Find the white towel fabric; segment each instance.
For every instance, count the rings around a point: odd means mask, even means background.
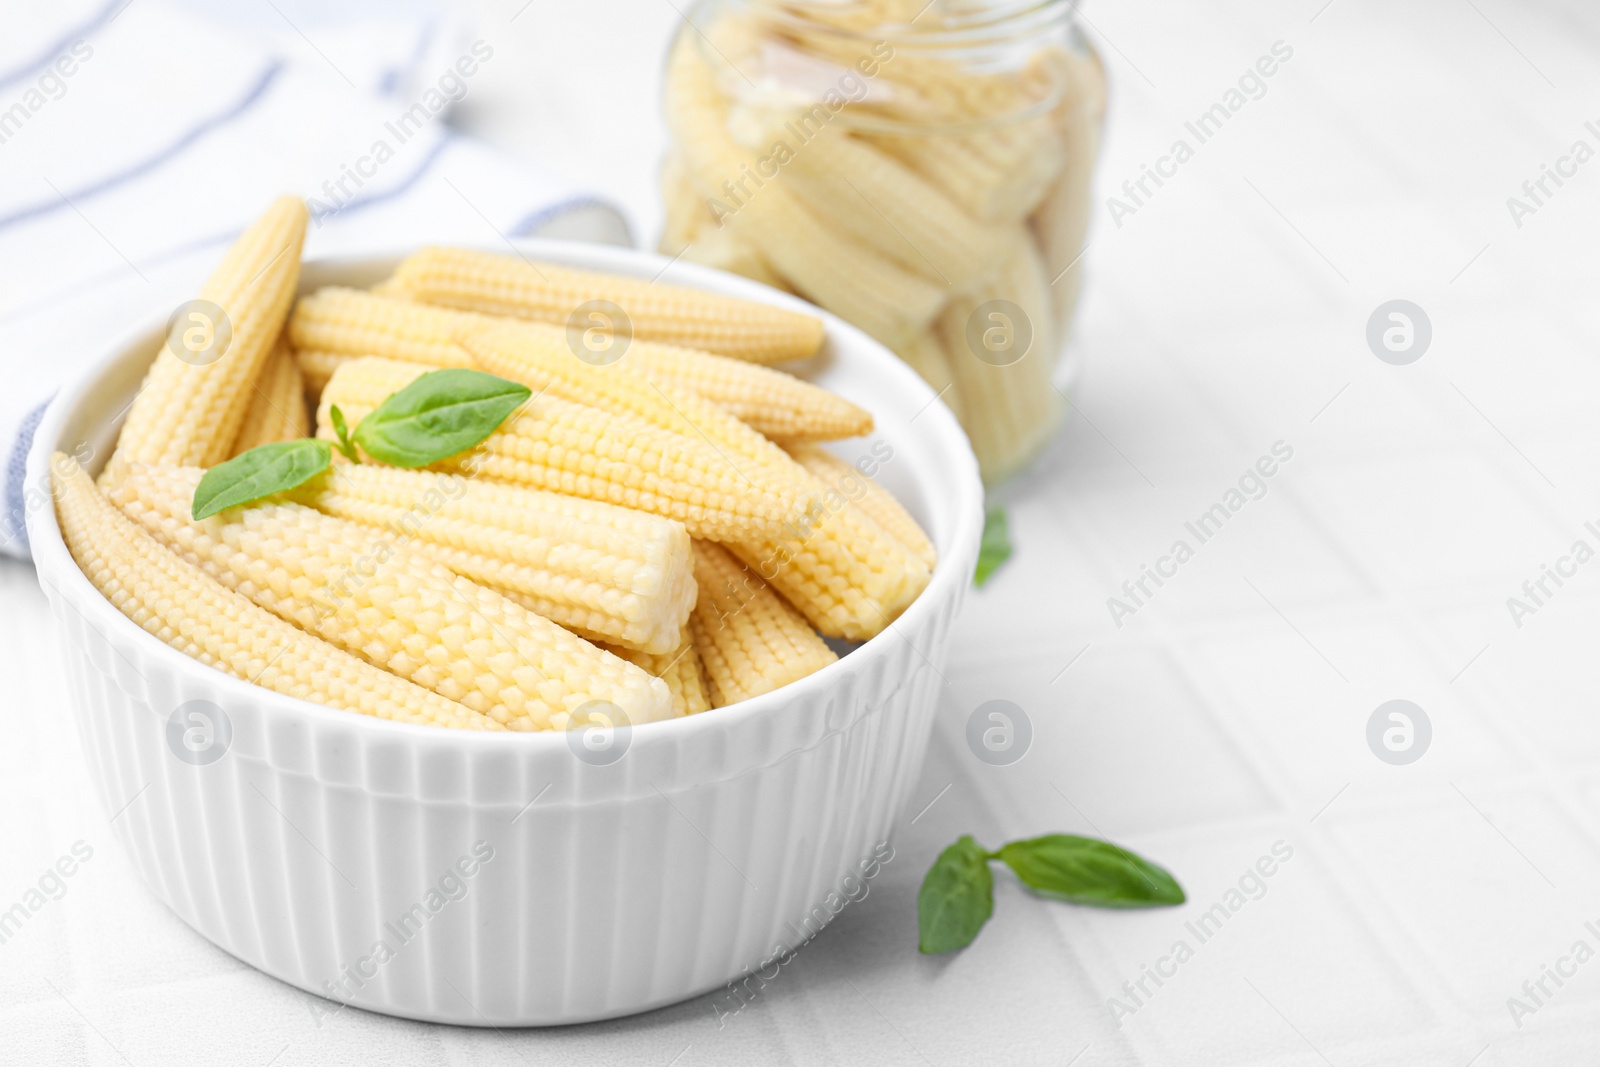
[[[279,193],[306,195],[313,212],[307,255],[448,240],[495,241],[544,232],[627,244],[627,224],[610,206],[445,127],[443,117],[498,60],[492,42],[478,40],[459,22],[413,4],[359,10],[363,18],[330,26],[311,4],[277,0],[243,21],[225,5],[192,10],[159,0],[57,0],[8,12],[0,50],[0,418],[0,462],[7,464],[0,506],[0,553],[26,557],[21,464],[44,403],[63,380],[132,329],[157,320],[193,293],[232,238]],[[231,25],[210,17],[230,12]]]

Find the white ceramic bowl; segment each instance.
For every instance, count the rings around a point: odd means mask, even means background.
[[[724,984],[810,937],[830,913],[825,903],[889,835],[922,763],[950,632],[975,565],[983,504],[975,460],[954,418],[915,374],[862,333],[827,315],[828,348],[813,378],[875,412],[878,430],[871,440],[842,443],[848,459],[890,451],[877,474],[927,528],[942,557],[930,585],[889,630],[806,679],[725,710],[633,728],[623,756],[606,766],[578,758],[567,734],[477,734],[392,723],[324,708],[253,686],[194,661],[132,624],[92,587],[67,552],[47,498],[50,453],[79,451],[96,472],[164,330],[153,322],[55,397],[29,454],[29,536],[40,579],[58,622],[84,754],[115,831],[151,890],[198,932],[241,960],[302,989],[383,1013],[457,1024],[507,1026],[569,1023],[624,1015],[677,1001]],[[531,257],[683,284],[816,311],[745,279],[622,250],[532,240],[521,247]],[[397,254],[307,263],[302,287],[372,283],[390,272]],[[225,718],[201,766],[180,757],[178,708],[206,700]]]

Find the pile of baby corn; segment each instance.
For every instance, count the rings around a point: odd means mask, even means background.
[[[1005,479],[1039,450],[1059,423],[1066,403],[1050,382],[1076,305],[1090,204],[1090,181],[1105,105],[1105,74],[1093,53],[1064,39],[1041,42],[1014,64],[987,65],[982,44],[957,48],[965,7],[918,0],[859,0],[849,3],[767,2],[714,5],[710,15],[680,33],[667,67],[666,112],[674,143],[661,179],[667,218],[659,249],[792,291],[863,329],[896,352],[942,395],[967,430],[986,481]],[[974,338],[1005,321],[990,316],[993,301],[1008,301],[1010,325],[1031,335],[1025,355],[1010,363],[975,351]]]
[[[454,248],[422,249],[372,291],[328,287],[295,300],[307,214],[303,201],[283,197],[239,238],[198,296],[225,309],[233,334],[223,356],[210,363],[180,358],[170,337],[155,359],[98,482],[64,454],[54,456],[53,480],[59,523],[70,551],[92,583],[131,620],[188,655],[257,685],[333,707],[399,721],[476,729],[541,730],[643,723],[734,704],[809,675],[837,658],[822,636],[859,642],[880,633],[926,587],[935,558],[929,540],[891,494],[815,444],[871,431],[868,412],[770,364],[814,355],[824,338],[818,318],[710,293]],[[420,470],[341,458],[299,487],[195,521],[190,508],[204,470],[257,445],[309,436],[334,440],[333,407],[351,426],[421,375],[442,367],[471,367],[528,386],[534,395],[475,448]],[[616,362],[579,358],[565,325],[573,309],[590,300],[611,300],[631,317],[633,338]]]

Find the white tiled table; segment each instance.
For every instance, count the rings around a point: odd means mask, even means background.
[[[1032,473],[1005,489],[1018,555],[972,602],[957,635],[929,761],[884,873],[751,1004],[734,1016],[717,996],[616,1023],[548,1032],[455,1031],[348,1011],[318,1025],[306,997],[224,956],[166,912],[136,880],[87,788],[39,593],[27,567],[0,566],[0,717],[0,908],[81,838],[95,854],[24,931],[0,947],[0,1061],[21,1063],[802,1064],[1546,1064],[1592,1062],[1600,1023],[1600,962],[1589,961],[1518,1027],[1506,1003],[1600,924],[1600,563],[1585,567],[1518,629],[1504,603],[1567,548],[1599,514],[1600,404],[1600,162],[1589,163],[1518,229],[1504,202],[1560,155],[1600,116],[1600,12],[1578,0],[1513,5],[1501,0],[1191,4],[1134,1],[1088,10],[1115,82],[1101,190],[1135,176],[1279,39],[1295,54],[1229,125],[1120,229],[1098,214],[1078,338],[1086,361],[1070,425]],[[607,0],[566,11],[479,0],[478,15],[508,57],[462,121],[509,147],[547,156],[631,208],[640,234],[653,235],[658,59],[677,16],[667,2]],[[989,843],[1054,829],[1109,836],[1169,865],[1191,895],[1182,909],[1111,914],[1039,902],[998,876],[996,915],[971,949],[950,959],[917,957],[914,892],[936,850],[966,831]],[[1294,458],[1133,617],[1117,628],[1105,602],[1281,439]],[[1007,768],[981,764],[963,741],[967,715],[997,697],[1024,707],[1036,733],[1027,757]],[[1380,363],[1363,339],[1372,309],[1395,297],[1421,304],[1435,328],[1431,350],[1411,367]],[[1419,763],[1389,767],[1366,746],[1368,715],[1394,697],[1425,708],[1435,736]],[[1190,928],[1280,841],[1287,859],[1203,942]],[[1118,1021],[1108,1004],[1182,939],[1193,954]]]

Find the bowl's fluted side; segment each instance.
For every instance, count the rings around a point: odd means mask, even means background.
[[[382,1012],[452,1023],[503,1026],[573,1022],[635,1012],[711,989],[793,948],[823,926],[843,877],[869,861],[905,803],[927,742],[953,609],[922,617],[922,623],[860,669],[843,675],[804,715],[829,726],[798,750],[770,715],[744,725],[743,744],[677,761],[679,772],[627,754],[607,768],[582,764],[565,748],[513,754],[491,746],[394,745],[378,734],[283,725],[272,700],[244,699],[213,672],[179,670],[97,626],[45,578],[64,643],[78,728],[93,778],[119,838],[148,885],[187,923],[234,956],[301,988]],[[169,710],[198,699],[221,707],[234,733],[230,750],[214,763],[194,766],[174,757],[168,737]],[[555,799],[548,783],[572,763],[624,787],[615,800],[598,783],[591,796]],[[489,777],[519,784],[516,796],[436,801],[426,794]],[[390,777],[402,760],[415,791],[387,793],[350,783],[352,773]],[[303,769],[286,770],[248,752],[254,739]]]

